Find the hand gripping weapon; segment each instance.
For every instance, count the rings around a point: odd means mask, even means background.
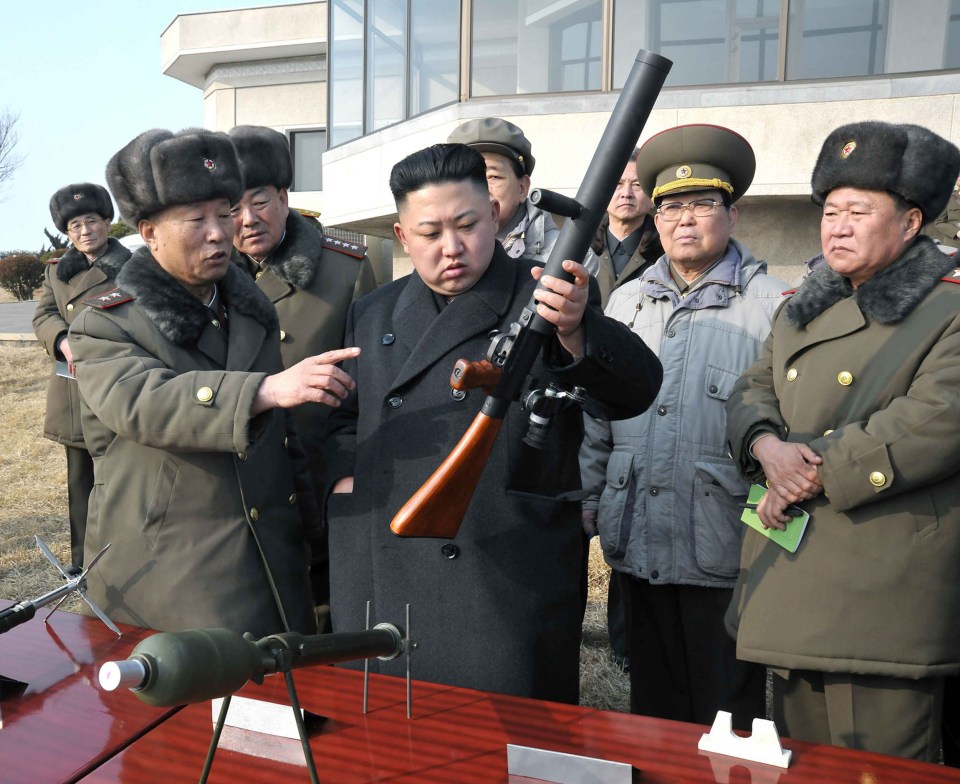
[[[486,360],[478,362],[458,361],[451,377],[451,386],[457,389],[482,387],[488,394],[480,412],[446,460],[396,514],[390,528],[398,536],[455,538],[509,407],[518,398],[529,371],[547,338],[556,330],[553,325],[536,313],[536,300],[532,297],[509,332],[492,337]],[[583,260],[673,62],[656,54],[640,50],[615,106],[575,199],[550,200],[567,218],[545,267],[544,274],[570,281],[573,277],[562,269],[564,259]]]

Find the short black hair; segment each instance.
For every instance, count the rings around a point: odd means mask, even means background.
[[[440,143],[420,150],[404,158],[392,168],[389,184],[398,209],[405,203],[408,194],[430,185],[438,185],[466,181],[473,183],[481,191],[487,194],[486,167],[484,159],[480,153],[466,145],[455,143]]]

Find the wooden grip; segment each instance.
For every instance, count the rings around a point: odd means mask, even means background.
[[[450,378],[450,384],[452,388],[462,391],[468,391],[472,389],[481,388],[488,395],[493,393],[501,375],[502,370],[486,360],[473,361],[461,359],[456,362]]]
[[[391,531],[398,536],[452,538],[456,536],[486,463],[502,423],[502,419],[494,419],[480,412],[451,453],[431,476],[397,513],[390,524]]]

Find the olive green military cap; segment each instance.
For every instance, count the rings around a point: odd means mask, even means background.
[[[535,165],[531,144],[519,127],[508,121],[494,117],[468,120],[456,128],[446,140],[450,143],[461,143],[472,147],[480,152],[491,152],[500,154],[518,162],[526,175],[531,175]]]
[[[667,195],[700,190],[720,190],[728,194],[731,203],[737,201],[749,187],[755,174],[756,160],[752,147],[741,135],[725,127],[703,124],[690,124],[669,129],[653,136],[641,146],[637,159],[637,175],[642,188],[655,202]]]

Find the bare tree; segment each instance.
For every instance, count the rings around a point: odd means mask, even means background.
[[[4,109],[0,114],[0,185],[2,185],[13,176],[15,171],[23,161],[22,156],[18,156],[15,151],[19,139],[16,128],[20,115],[15,115]]]

